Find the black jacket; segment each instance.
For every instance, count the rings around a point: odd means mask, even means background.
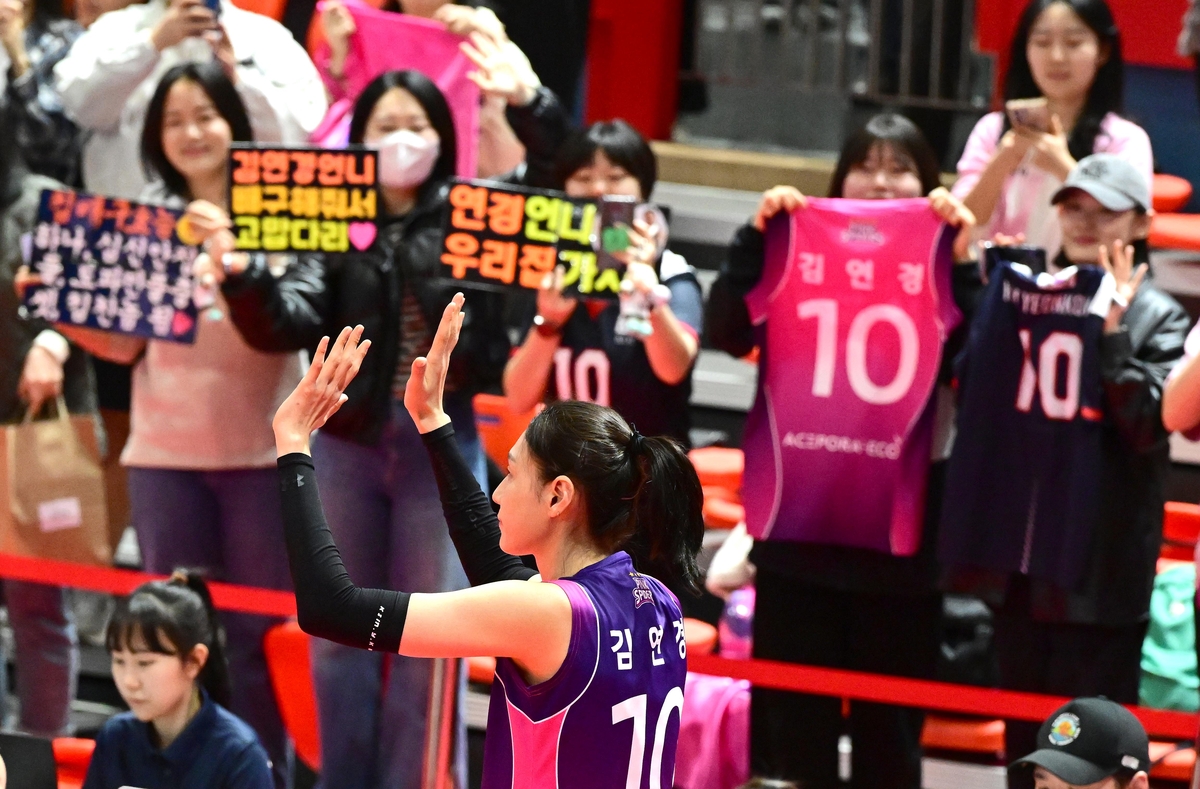
[[[1028,610],[1020,612],[1040,621],[1120,626],[1146,619],[1160,549],[1164,501],[1163,483],[1170,464],[1168,434],[1161,421],[1162,394],[1167,374],[1182,355],[1190,320],[1183,308],[1172,298],[1147,282],[1142,286],[1123,317],[1119,331],[1101,338],[1101,371],[1105,402],[1100,516],[1083,579],[1078,589],[1066,590],[1039,579],[1029,579]],[[1003,606],[1014,579],[998,573],[954,570],[946,576],[950,588],[979,595],[992,605]]]
[[[324,431],[366,445],[376,444],[391,414],[392,384],[400,353],[401,299],[405,287],[410,288],[421,305],[426,324],[434,331],[445,307],[460,286],[434,278],[439,272],[447,186],[426,189],[416,208],[403,218],[382,218],[376,243],[364,253],[302,256],[277,280],[259,259],[241,275],[228,277],[222,288],[233,321],[249,345],[263,351],[312,350],[323,335],[335,336],[344,326],[364,325],[364,337],[374,343],[358,375],[347,391],[350,400],[327,422]],[[467,293],[462,334],[451,359],[447,388],[466,396],[499,385],[510,352],[507,306],[512,297],[473,289]],[[530,105],[507,110],[508,120],[527,151],[526,163],[515,173],[501,180],[545,188],[553,186],[553,157],[572,127],[554,93],[541,87]]]
[[[867,549],[821,544],[772,541],[756,541],[750,557],[758,568],[806,583],[847,592],[889,594],[931,594],[937,591],[939,581],[936,561],[937,525],[940,518],[940,500],[946,464],[936,462],[930,469],[924,526],[920,548],[913,557],[898,557]],[[747,224],[736,232],[719,275],[711,289],[704,320],[709,344],[739,358],[762,342],[761,329],[752,325],[744,296],[762,279],[764,235],[754,227]],[[951,335],[944,348],[938,384],[951,382],[954,358],[967,339],[971,319],[975,313],[984,289],[975,266],[954,266],[952,277],[953,296],[965,319]]]
[[[439,268],[446,186],[428,190],[425,198],[406,217],[382,219],[375,243],[364,253],[300,256],[277,280],[259,258],[243,274],[228,277],[222,288],[232,319],[247,343],[259,350],[273,352],[315,348],[323,335],[334,337],[344,326],[364,325],[364,337],[374,343],[358,375],[347,390],[348,401],[323,428],[333,435],[369,446],[377,443],[391,413],[392,385],[400,354],[401,300],[405,286],[413,291],[431,331],[437,326],[445,306],[459,287],[434,278]],[[511,349],[503,325],[503,295],[472,290],[466,301],[462,334],[451,359],[447,388],[468,395],[498,382]]]

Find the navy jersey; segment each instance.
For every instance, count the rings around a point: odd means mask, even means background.
[[[1025,266],[1003,263],[992,272],[982,305],[974,321],[967,346],[959,360],[958,431],[948,469],[939,540],[939,557],[944,565],[1023,573],[1051,581],[1060,588],[1073,589],[1081,579],[1098,515],[1103,397],[1100,369],[1100,342],[1114,281],[1099,267],[1073,267],[1054,275],[1032,275]]]
[[[587,301],[581,300],[564,327],[560,346],[556,351],[547,384],[546,401],[577,400],[592,402],[612,408],[645,435],[668,435],[688,446],[691,374],[677,384],[666,384],[655,375],[641,339],[616,334],[615,328],[620,309],[618,302],[604,304],[594,316]],[[663,255],[660,265],[661,282],[671,290],[671,310],[682,324],[699,336],[702,330],[702,293],[693,270],[682,257],[668,251]],[[532,325],[532,313],[527,328]]]

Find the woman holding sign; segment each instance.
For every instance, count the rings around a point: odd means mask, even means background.
[[[931,679],[938,655],[941,606],[931,530],[936,523],[945,463],[934,463],[925,487],[927,507],[923,540],[912,557],[864,548],[780,539],[757,539],[749,557],[757,569],[754,657]],[[828,195],[859,200],[929,197],[930,205],[945,222],[959,227],[957,257],[963,257],[973,216],[940,185],[936,154],[914,124],[898,115],[878,115],[845,142]],[[756,689],[752,690],[751,767],[754,774],[779,776],[816,787],[839,786],[837,742],[845,727],[840,700]],[[808,200],[795,188],[782,186],[766,191],[752,223],[738,230],[709,300],[708,321],[713,345],[740,358],[765,341],[767,321],[753,326],[746,299],[764,277],[766,223],[777,213],[806,210]],[[849,711],[854,734],[853,786],[875,789],[919,789],[922,710],[854,702]],[[933,441],[935,461],[948,457],[953,413],[950,385],[952,348],[966,339],[961,328],[945,348]],[[954,299],[969,317],[981,286],[974,266],[956,266],[953,275]],[[764,346],[755,409],[758,414],[769,366],[797,362],[769,354]],[[820,276],[842,274],[831,247]],[[770,463],[748,451],[747,466]],[[874,225],[864,223],[859,233],[875,236]],[[788,531],[788,526],[775,523],[772,536]],[[881,260],[890,253],[880,248],[873,256]],[[795,738],[796,727],[803,727],[808,736]],[[793,280],[809,276],[791,269]],[[871,286],[887,287],[880,277]],[[926,246],[924,258],[935,259]]]
[[[69,334],[97,356],[133,365],[130,435],[121,459],[128,472],[132,521],[148,572],[168,573],[180,566],[206,568],[223,581],[280,589],[290,588],[286,565],[274,557],[282,542],[281,514],[272,479],[265,475],[272,461],[269,416],[302,374],[299,354],[256,351],[242,339],[230,319],[228,304],[210,288],[198,288],[194,297],[200,310],[194,345],[84,330],[70,330]],[[178,235],[190,234],[216,257],[232,245],[227,208],[228,169],[231,142],[253,140],[250,122],[238,92],[219,63],[193,64],[168,69],[150,101],[142,141],[143,159],[159,180],[148,188],[145,200],[188,209]],[[277,620],[246,614],[228,614],[226,621],[230,669],[235,687],[231,709],[256,729],[274,764],[277,779],[282,782],[286,766],[285,735],[265,667],[262,645],[264,633]],[[196,277],[203,284],[206,255],[197,258]],[[286,258],[268,262],[286,267]]]
[[[311,349],[334,327],[360,323],[375,349],[347,391],[348,401],[317,435],[312,448],[321,470],[327,513],[350,574],[362,584],[434,593],[466,586],[440,515],[436,483],[418,433],[400,403],[413,361],[428,352],[440,316],[453,291],[433,279],[439,270],[446,183],[454,174],[456,139],[447,102],[432,81],[415,71],[393,71],[372,80],[359,97],[352,119],[351,142],[377,148],[381,215],[375,240],[364,252],[305,257],[276,279],[265,266],[233,256],[228,273],[218,273],[235,322],[251,346],[266,350]],[[346,789],[378,786],[416,787],[420,782],[421,759],[431,667],[429,661],[350,649],[328,641],[317,641],[313,647],[315,680],[321,718],[323,769]],[[466,307],[463,332],[450,362],[445,408],[454,424],[459,447],[478,480],[485,481],[484,455],[474,425],[472,395],[498,379],[510,347],[501,321],[503,301],[497,294],[480,294]]]
[[[628,229],[628,246],[614,255],[627,262],[625,290],[649,302],[648,319],[633,331],[620,331],[622,308],[616,301],[579,300],[562,295],[565,273],[561,268],[546,279],[537,295],[537,312],[528,325],[525,340],[506,367],[503,387],[513,410],[524,413],[543,400],[580,400],[610,406],[648,435],[668,435],[688,446],[690,377],[702,329],[702,294],[693,270],[681,256],[661,248],[667,232],[657,212],[647,212]],[[597,123],[568,137],[556,155],[557,186],[572,197],[599,198],[610,196],[634,197],[640,204],[649,199],[658,174],[655,155],[639,133],[622,120]]]

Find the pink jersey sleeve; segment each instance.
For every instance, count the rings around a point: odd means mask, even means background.
[[[992,159],[1000,138],[1003,127],[1003,113],[995,112],[985,116],[978,121],[970,136],[957,166],[958,179],[952,188],[952,193],[962,200],[977,184],[982,173]]]
[[[1200,322],[1189,333],[1185,341],[1183,357],[1176,364],[1168,376],[1167,382],[1169,382],[1180,374],[1184,368],[1194,360],[1200,353]],[[1200,424],[1190,430],[1181,432],[1184,437],[1192,441],[1200,441]],[[1200,545],[1198,545],[1198,556],[1200,556]]]

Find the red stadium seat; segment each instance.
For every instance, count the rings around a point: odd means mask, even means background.
[[[1196,751],[1191,747],[1180,749],[1173,743],[1157,742],[1151,741],[1150,746],[1150,758],[1153,766],[1151,770],[1151,777],[1157,780],[1168,781],[1176,781],[1187,783],[1191,781],[1196,759]]]
[[[944,750],[983,754],[1002,759],[1005,748],[1004,737],[1005,725],[1003,720],[983,720],[941,715],[932,713],[926,715],[921,738],[922,746],[929,750]]]
[[[1163,540],[1159,558],[1182,561],[1192,561],[1196,544],[1200,536],[1200,505],[1180,502],[1167,502],[1164,507]]]
[[[745,521],[745,508],[741,503],[724,499],[720,494],[711,497],[707,491],[721,489],[706,488],[702,511],[705,527],[712,529],[731,529]]]
[[[744,468],[744,456],[742,450],[718,447],[708,447],[689,451],[689,455],[703,486],[724,488],[735,493],[740,490]]]
[[[52,745],[56,766],[58,789],[80,789],[85,779],[95,746],[95,741],[90,739],[65,737],[53,739]]]
[[[486,453],[501,470],[507,471],[507,455],[539,409],[535,409],[523,414],[516,414],[509,408],[507,398],[497,395],[477,394],[473,401],[477,428]]]
[[[703,621],[685,617],[684,622],[684,632],[688,653],[694,655],[709,655],[713,653],[717,644],[718,630],[713,626]]]
[[[1192,185],[1185,179],[1177,176],[1165,174],[1155,174],[1153,178],[1152,193],[1153,208],[1156,212],[1163,213],[1175,212],[1182,208],[1190,200],[1193,190]]]
[[[1159,213],[1152,218],[1149,239],[1150,246],[1159,249],[1176,249],[1200,251],[1200,215],[1191,214]]]
[[[496,666],[496,659],[493,657],[472,657],[467,659],[469,681],[473,683],[491,685],[494,677]]]
[[[309,638],[295,621],[273,626],[264,637],[264,648],[268,670],[283,722],[295,745],[297,755],[314,771],[320,771],[320,741],[315,692],[313,686],[309,650]]]

